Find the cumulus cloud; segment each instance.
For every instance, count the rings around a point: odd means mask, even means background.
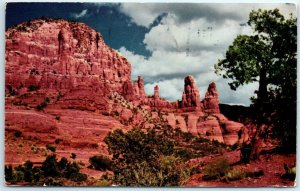
[[[263,3],[258,4],[250,3],[235,4],[223,3],[225,4],[217,3],[219,4],[209,3],[124,3],[120,5],[120,11],[130,16],[135,23],[142,26],[149,27],[156,18],[163,13],[172,13],[178,16],[178,22],[181,23],[188,22],[195,19],[201,18],[205,18],[209,22],[214,23],[212,22],[218,23],[225,19],[235,20],[239,21],[243,21],[247,20],[250,11],[254,9],[270,9],[279,8],[282,13],[287,16],[291,11],[295,14],[296,12],[295,5],[291,4],[261,4]]]
[[[222,6],[216,4],[126,4],[121,4],[120,9],[131,17],[134,23],[147,27],[160,15],[164,15],[159,24],[150,28],[144,39],[145,48],[153,53],[147,58],[129,51],[124,47],[120,48],[119,52],[128,59],[132,66],[132,76],[134,80],[139,75],[143,76],[145,81],[145,89],[148,95],[152,95],[154,86],[159,84],[161,97],[174,101],[181,98],[183,87],[183,81],[184,77],[191,74],[194,76],[200,91],[201,99],[203,99],[209,83],[215,82],[220,93],[220,103],[250,105],[250,96],[254,96],[254,92],[258,87],[257,83],[249,84],[239,88],[235,91],[231,90],[228,85],[229,80],[226,80],[215,74],[213,66],[218,62],[218,59],[224,58],[225,52],[238,34],[253,34],[251,27],[242,25],[248,20],[249,12],[255,8],[267,8],[271,9],[279,5],[251,4],[222,4]],[[280,4],[279,8],[286,14],[293,11],[288,9],[288,5]]]
[[[88,15],[88,13],[87,15],[88,11],[89,10],[85,9],[83,10],[79,13],[72,13],[71,16],[77,19],[80,18],[84,17]]]

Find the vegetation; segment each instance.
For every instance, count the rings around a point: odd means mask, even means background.
[[[248,25],[254,29],[255,33],[252,35],[238,35],[226,53],[226,58],[219,61],[215,66],[216,73],[232,80],[229,84],[232,90],[236,90],[239,86],[254,82],[259,82],[259,87],[256,93],[258,98],[252,98],[254,110],[256,115],[255,121],[259,129],[254,137],[252,144],[253,146],[257,136],[264,137],[267,135],[261,130],[263,125],[274,126],[274,134],[281,138],[281,142],[286,151],[290,151],[295,152],[296,144],[296,89],[297,85],[296,81],[297,49],[297,20],[292,15],[287,19],[279,13],[279,9],[271,10],[260,10],[252,11],[249,17]],[[258,153],[251,153],[252,158],[256,158]],[[255,152],[256,148],[251,151]]]
[[[231,181],[243,179],[247,177],[247,172],[243,170],[238,169],[236,170],[231,170],[226,173],[225,178],[226,181]]]
[[[46,107],[47,107],[50,102],[50,98],[46,97],[42,103],[36,106],[36,109],[40,111],[44,109]]]
[[[283,179],[288,179],[292,181],[295,181],[296,175],[296,166],[291,168],[286,164],[284,164],[285,173],[280,177]]]
[[[28,85],[28,90],[31,91],[36,91],[40,89],[40,86],[30,85],[29,87]]]
[[[119,129],[109,133],[105,140],[105,141],[108,146],[109,151],[113,156],[113,167],[112,169],[114,173],[113,182],[118,185],[127,186],[174,186],[179,185],[185,181],[189,174],[189,168],[184,163],[182,159],[174,156],[174,143],[154,129],[147,130],[143,130],[139,128],[134,128],[126,133]]]
[[[46,149],[51,151],[54,152],[56,151],[56,147],[52,145],[48,144],[46,145]]]
[[[16,132],[14,134],[15,137],[18,138],[22,136],[22,132],[18,130],[16,130]]]
[[[75,153],[71,153],[70,158],[74,160],[76,159],[77,155]]]
[[[214,179],[220,179],[229,171],[230,167],[230,165],[227,159],[225,158],[218,158],[216,159],[207,165],[205,167],[203,171],[204,175],[203,179],[207,180]]]
[[[101,155],[96,155],[91,157],[90,156],[89,161],[91,165],[94,169],[103,171],[104,170],[111,170],[112,168],[112,162],[108,157]]]
[[[17,166],[13,170],[12,166],[5,166],[5,178],[6,182],[12,183],[14,184],[20,182],[27,182],[33,185],[42,185],[63,186],[64,180],[70,180],[76,182],[86,181],[88,175],[80,173],[80,168],[76,162],[70,162],[64,157],[60,159],[60,161],[57,160],[56,155],[49,155],[42,164],[42,166],[34,166],[32,162],[27,161],[22,165]]]

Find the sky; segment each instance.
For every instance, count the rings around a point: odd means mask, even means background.
[[[180,100],[182,95],[184,83],[184,76],[193,75],[200,91],[200,96],[203,100],[209,83],[215,82],[219,93],[220,103],[246,105],[250,104],[250,97],[255,96],[254,92],[258,87],[257,83],[246,84],[235,91],[230,89],[228,84],[231,80],[226,80],[214,73],[214,66],[219,59],[223,59],[229,46],[237,35],[242,34],[253,35],[253,30],[246,24],[251,10],[278,8],[282,14],[288,17],[290,13],[296,14],[296,8],[294,4],[233,4],[177,3],[8,3],[6,9],[6,28],[36,18],[43,17],[62,18],[68,20],[83,22],[103,35],[104,41],[111,47],[128,59],[132,66],[132,77],[134,81],[140,74],[144,79],[146,94],[152,95],[154,86],[159,84],[161,97],[165,98],[171,101]]]

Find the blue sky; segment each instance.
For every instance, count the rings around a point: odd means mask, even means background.
[[[260,8],[265,9],[279,8],[282,14],[286,16],[290,13],[296,14],[295,6],[291,4],[236,4],[172,3],[61,3],[8,3],[6,10],[6,28],[34,18],[38,18],[43,16],[83,22],[102,34],[106,43],[127,58],[132,65],[132,78],[136,79],[138,75],[143,76],[145,81],[145,89],[148,95],[153,94],[153,87],[159,84],[161,96],[173,101],[181,98],[183,87],[183,78],[189,74],[193,75],[200,90],[201,99],[203,99],[207,88],[210,82],[214,81],[219,89],[220,103],[250,105],[249,98],[254,95],[254,90],[258,88],[256,83],[249,84],[232,91],[227,84],[229,82],[214,74],[213,66],[218,60],[223,58],[228,47],[238,34],[253,34],[252,29],[245,25],[251,10]]]

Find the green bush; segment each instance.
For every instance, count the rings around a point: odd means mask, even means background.
[[[146,133],[139,128],[134,128],[126,133],[119,129],[109,133],[104,142],[108,145],[108,149],[111,154],[113,154],[113,159],[118,159],[122,156],[123,160],[130,163],[136,161],[140,161],[144,160],[149,161],[155,160],[158,156],[163,155],[169,155],[173,153],[174,149],[174,143],[169,140],[165,137],[159,134],[154,130],[148,130]]]
[[[112,162],[108,157],[101,155],[97,155],[93,156],[89,158],[89,163],[90,161],[91,166],[97,170],[111,170],[112,168]]]
[[[48,156],[47,156],[45,161],[43,163],[41,167],[41,168],[43,171],[45,176],[57,177],[61,175],[60,171],[56,157],[56,155],[50,155]]]
[[[60,144],[63,140],[59,138],[55,139],[55,143],[54,141],[55,144]]]
[[[291,168],[286,164],[284,164],[285,173],[280,177],[283,179],[288,179],[292,181],[295,181],[296,175],[296,166]]]
[[[24,172],[22,171],[15,171],[13,174],[13,181],[11,181],[16,183],[17,182],[24,182]]]
[[[175,155],[174,143],[165,136],[163,135],[167,129],[163,129],[157,126],[156,129],[143,130],[139,128],[134,128],[126,133],[121,130],[116,130],[108,134],[105,141],[111,154],[113,155],[113,167],[112,169],[114,173],[113,182],[118,185],[123,186],[176,186],[180,185],[190,176],[190,169],[185,165],[183,160]]]
[[[18,138],[22,136],[22,132],[18,130],[16,130],[16,132],[14,134],[15,137]]]
[[[36,106],[36,109],[40,111],[44,109],[46,107],[47,107],[50,102],[50,98],[46,97],[42,103]]]
[[[51,151],[54,152],[56,151],[56,147],[50,144],[47,144],[46,147],[46,149]]]
[[[70,158],[74,159],[75,160],[77,156],[75,153],[71,153]]]
[[[104,179],[102,179],[98,180],[95,184],[95,186],[102,187],[107,187],[111,185],[111,184],[108,180]]]
[[[31,91],[35,91],[40,89],[40,86],[30,85],[29,87],[28,85],[28,90]]]
[[[223,176],[229,171],[230,165],[227,159],[225,158],[218,158],[216,159],[204,167],[203,172],[204,174],[203,178],[204,180],[219,179]]]
[[[137,163],[128,164],[125,168],[120,171],[116,172],[114,179],[115,182],[123,186],[178,186],[185,182],[189,178],[190,174],[189,168],[186,167],[182,161],[175,159],[177,158],[167,157],[169,158],[160,157],[157,164],[152,164],[146,161],[141,162]]]
[[[12,182],[13,178],[13,169],[11,165],[5,165],[5,181],[8,182]]]
[[[190,150],[186,149],[178,148],[177,150],[176,148],[174,152],[175,156],[179,157],[185,161],[186,161],[192,158],[193,156],[192,152]]]
[[[209,142],[209,140],[205,138],[201,137],[197,137],[193,140],[197,143],[205,143]]]
[[[227,181],[231,181],[243,179],[247,176],[247,172],[246,172],[243,170],[231,170],[227,172],[225,176],[225,178]]]
[[[76,162],[70,162],[64,157],[59,161],[57,160],[56,155],[48,155],[40,168],[37,166],[33,167],[33,162],[27,161],[22,165],[15,167],[14,169],[10,166],[5,166],[5,180],[12,183],[23,182],[28,182],[34,185],[44,185],[42,184],[57,186],[62,186],[65,179],[68,179],[75,182],[79,182],[87,180],[87,175],[80,173],[80,168]]]

